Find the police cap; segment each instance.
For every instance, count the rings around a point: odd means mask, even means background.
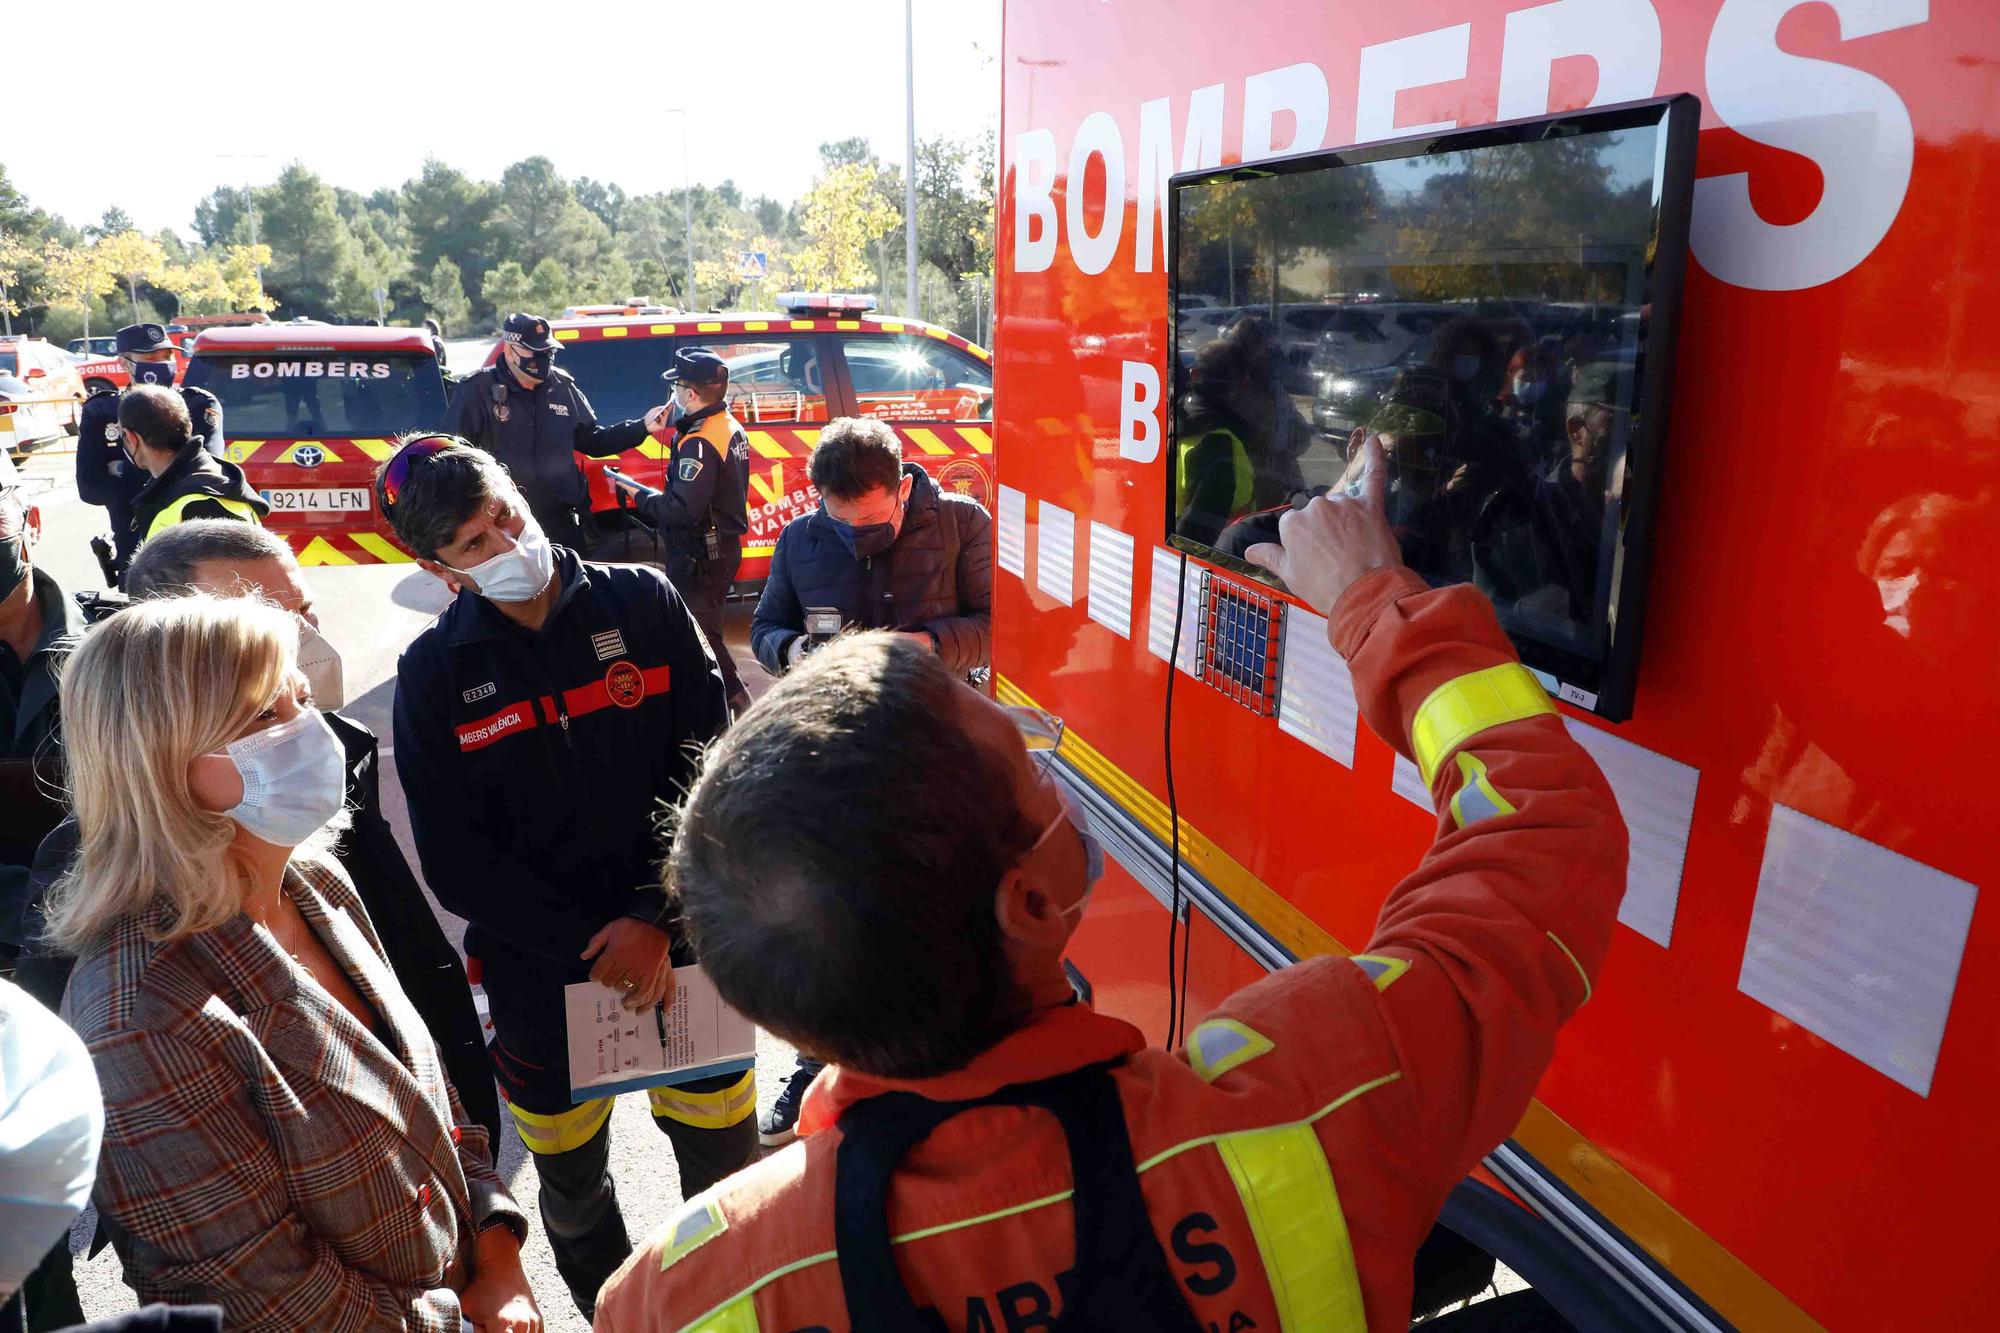
[[[703,386],[726,382],[729,374],[726,362],[714,352],[706,348],[693,348],[676,351],[672,365],[661,375],[669,384],[682,381]]]
[[[172,344],[165,326],[157,323],[140,323],[119,328],[115,336],[115,353],[122,356],[151,352],[170,348]]]
[[[503,341],[514,344],[528,351],[538,351],[552,350],[555,346],[549,323],[545,318],[525,313],[516,312],[508,315],[503,325],[502,335]]]

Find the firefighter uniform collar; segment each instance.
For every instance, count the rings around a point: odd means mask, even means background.
[[[909,1092],[934,1101],[967,1101],[989,1096],[1005,1087],[1040,1081],[1092,1065],[1119,1060],[1144,1050],[1148,1042],[1138,1028],[1121,1020],[1100,1014],[1081,1004],[1068,1004],[1041,1011],[1027,1023],[978,1056],[963,1068],[935,1078],[914,1080],[880,1078],[832,1065],[809,1087],[797,1130],[802,1137],[832,1126],[850,1105],[892,1092]]]
[[[455,646],[499,638],[508,633],[522,633],[521,627],[508,620],[481,595],[465,589],[445,615],[450,618],[449,641]],[[539,634],[548,633],[571,601],[591,586],[587,571],[580,557],[568,548],[558,545],[553,547],[555,576],[562,586]]]

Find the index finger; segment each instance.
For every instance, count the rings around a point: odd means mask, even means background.
[[[1387,469],[1386,459],[1379,435],[1371,433],[1364,442],[1364,466],[1361,482],[1361,499],[1371,507],[1381,511],[1386,508]]]

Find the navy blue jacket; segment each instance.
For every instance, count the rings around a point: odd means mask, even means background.
[[[591,965],[578,958],[591,936],[621,914],[664,925],[668,914],[657,868],[665,851],[656,833],[661,802],[677,800],[695,772],[695,750],[722,732],[728,717],[721,676],[698,629],[672,586],[655,568],[587,563],[558,546],[555,571],[563,589],[543,628],[532,633],[503,618],[485,599],[466,591],[401,655],[393,714],[395,754],[424,878],[441,905],[469,921],[465,951],[482,960],[501,956],[566,981],[585,980]]]
[[[967,496],[941,493],[921,465],[904,463],[904,474],[914,476],[907,512],[895,542],[885,554],[857,561],[821,508],[793,521],[781,533],[753,620],[752,645],[759,660],[773,673],[783,671],[787,647],[803,634],[806,607],[836,607],[848,628],[927,630],[936,637],[941,660],[955,674],[964,674],[990,663],[993,523],[981,504]]]

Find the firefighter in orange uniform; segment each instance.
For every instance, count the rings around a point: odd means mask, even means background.
[[[595,1320],[602,1333],[732,1333],[736,1330],[1123,1329],[1403,1330],[1410,1314],[1413,1257],[1455,1183],[1516,1126],[1552,1053],[1557,1028],[1588,999],[1625,885],[1627,834],[1609,787],[1512,651],[1487,601],[1467,585],[1432,589],[1404,567],[1382,511],[1385,465],[1373,439],[1361,497],[1319,499],[1283,519],[1280,541],[1250,550],[1328,621],[1370,726],[1421,766],[1438,807],[1438,839],[1416,869],[1392,891],[1363,955],[1312,958],[1240,990],[1191,1031],[1184,1051],[1150,1049],[1136,1027],[1075,1003],[1060,961],[1102,859],[1055,782],[1024,750],[1016,726],[1046,730],[948,680],[933,656],[885,635],[837,643],[800,667],[718,744],[688,801],[670,868],[708,973],[732,1004],[832,1065],[808,1092],[797,1144],[693,1199],[603,1287]],[[926,836],[935,802],[963,812],[948,835]],[[776,810],[791,817],[759,838],[736,826]],[[960,801],[968,783],[992,794],[980,811]]]

